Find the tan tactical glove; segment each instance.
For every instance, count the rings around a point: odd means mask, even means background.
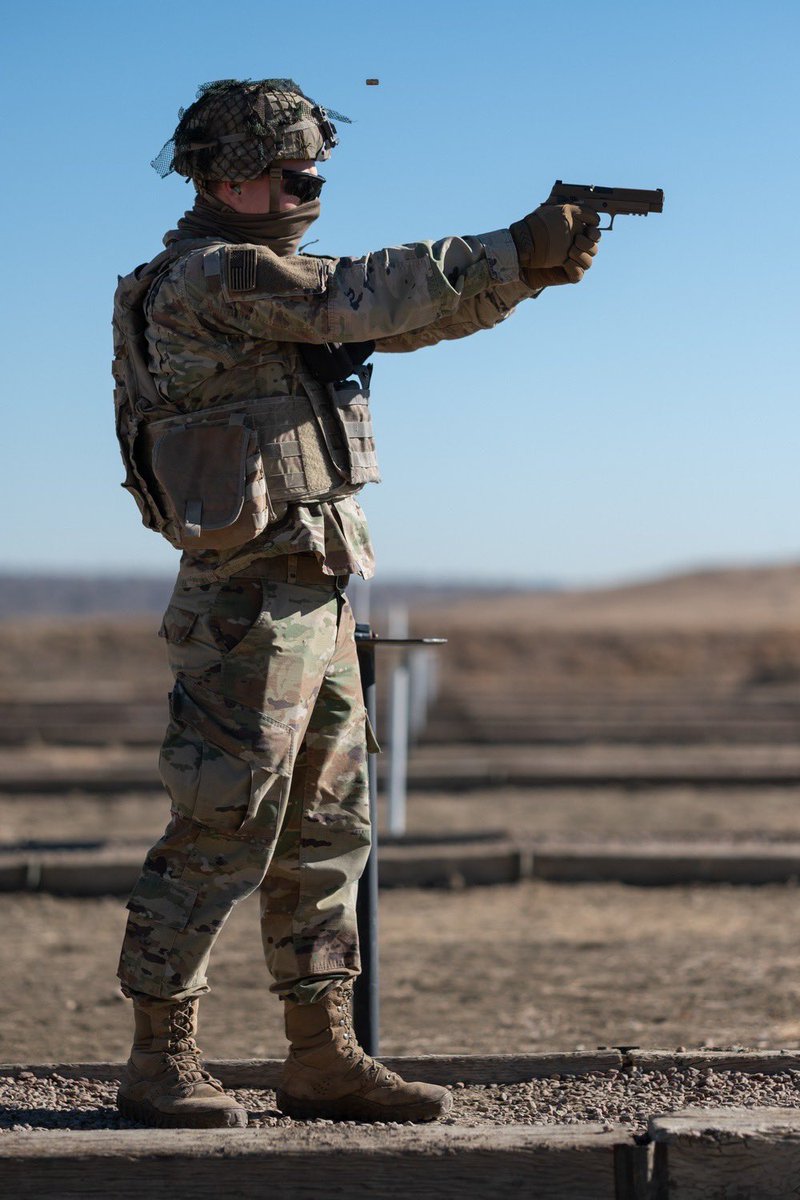
[[[578,283],[591,266],[601,234],[597,228],[599,217],[593,210],[573,205],[542,205],[532,213],[509,227],[517,249],[522,278],[533,288],[565,283]]]

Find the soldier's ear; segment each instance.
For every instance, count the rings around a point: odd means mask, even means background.
[[[209,184],[207,189],[212,195],[226,203],[230,203],[230,198],[231,194],[241,195],[241,186],[227,181],[220,181]]]

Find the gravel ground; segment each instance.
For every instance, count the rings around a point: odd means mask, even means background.
[[[475,1086],[455,1083],[453,1111],[441,1124],[463,1126],[526,1124],[539,1126],[573,1124],[582,1122],[630,1125],[632,1132],[644,1133],[650,1116],[677,1112],[688,1107],[800,1108],[800,1071],[770,1075],[725,1071],[672,1068],[663,1072],[641,1072],[636,1067],[575,1077],[555,1076],[512,1085]],[[40,1078],[25,1071],[10,1077],[0,1077],[0,1132],[32,1132],[54,1129],[123,1129],[136,1127],[118,1116],[114,1104],[116,1085],[82,1079],[69,1081],[56,1074]],[[273,1091],[240,1088],[233,1093],[248,1110],[251,1128],[299,1125],[331,1125],[333,1121],[295,1122],[277,1112]]]

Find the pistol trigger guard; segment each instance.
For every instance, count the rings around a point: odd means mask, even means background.
[[[613,230],[613,226],[614,220],[616,214],[609,216],[609,224],[604,227],[600,225],[596,227],[599,232],[605,232]]]

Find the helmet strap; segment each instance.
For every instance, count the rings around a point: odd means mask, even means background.
[[[270,184],[270,203],[269,212],[278,212],[280,207],[280,195],[282,180],[282,168],[278,166],[271,166],[269,170]]]

